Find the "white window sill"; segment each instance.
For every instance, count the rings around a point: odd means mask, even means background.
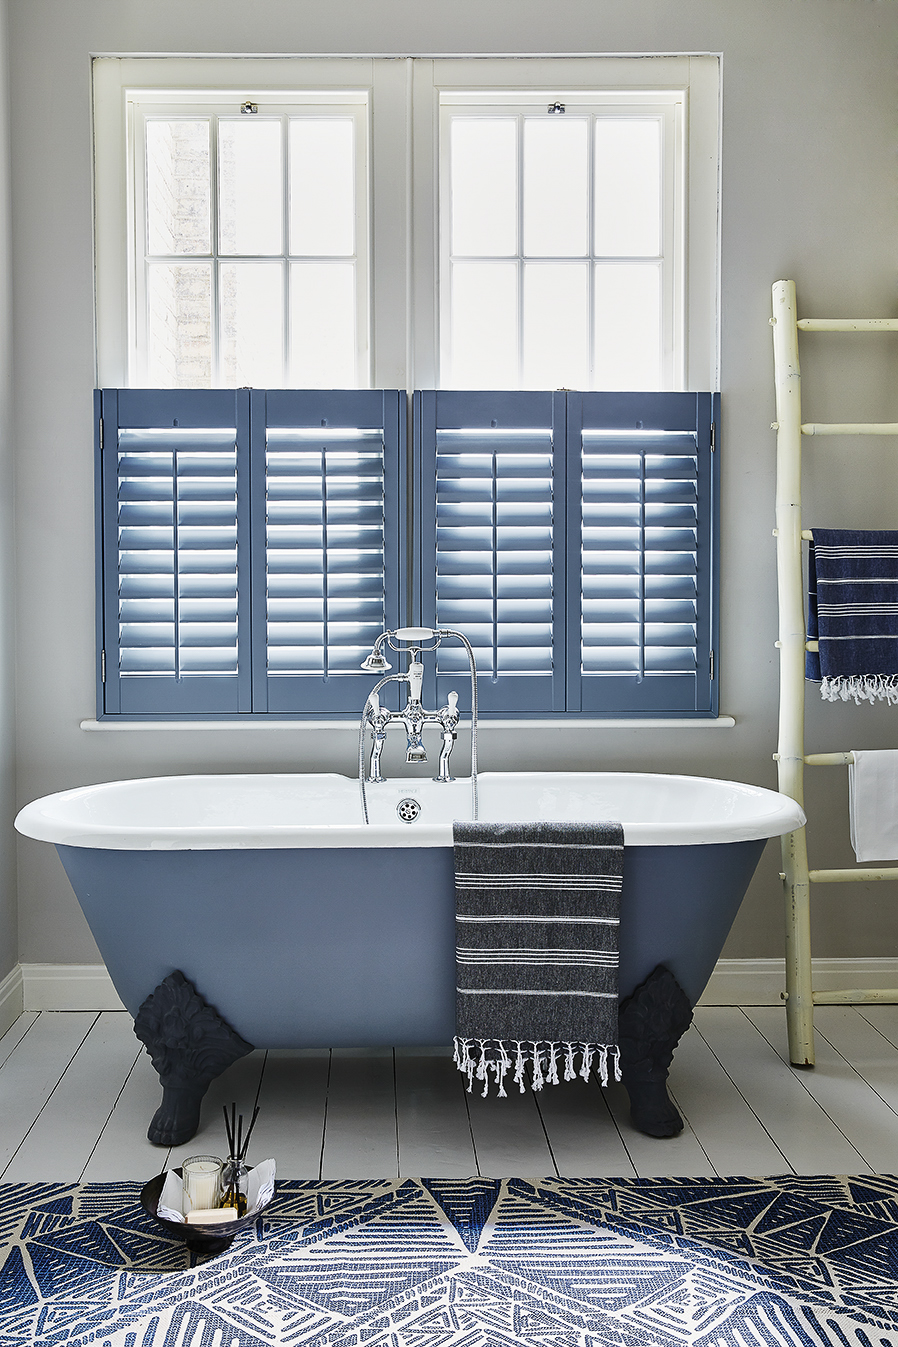
[[[358,732],[358,720],[350,718],[339,720],[291,719],[281,720],[247,716],[241,719],[227,720],[130,721],[85,719],[80,722],[80,729],[91,732],[184,731],[295,731],[318,730]],[[712,719],[681,719],[663,718],[641,719],[564,719],[560,716],[553,719],[535,719],[515,718],[482,720],[478,721],[478,735],[493,729],[535,729],[557,731],[564,728],[581,729],[718,729],[735,727],[735,717],[722,715]],[[465,728],[464,719],[460,728]]]

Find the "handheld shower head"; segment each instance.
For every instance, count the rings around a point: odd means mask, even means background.
[[[359,667],[363,671],[377,673],[383,673],[389,671],[392,667],[387,661],[380,649],[377,643],[371,653],[363,662]]]

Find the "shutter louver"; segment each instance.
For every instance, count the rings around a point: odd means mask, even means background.
[[[357,431],[336,439],[301,431],[269,431],[266,449],[267,496],[266,537],[268,584],[267,618],[269,674],[317,673],[322,676],[356,671],[385,625],[383,435],[376,431]]]
[[[437,431],[436,484],[437,534],[436,625],[463,630],[474,647],[478,668],[484,676],[548,674],[552,668],[553,510],[552,437],[550,428],[535,433],[484,431],[473,437],[457,431]],[[437,665],[441,673],[466,668],[465,652],[447,646],[440,649]]]
[[[559,499],[563,510],[563,485],[559,494],[556,466],[558,441],[553,394],[445,394],[421,395],[428,414],[421,469],[422,507],[427,513],[433,549],[433,590],[424,597],[425,624],[460,630],[472,643],[478,670],[480,704],[485,711],[553,710],[556,702],[558,613],[564,582],[564,564],[557,565]],[[452,686],[462,694],[468,659],[460,645],[447,642],[437,651],[437,695],[441,700]],[[435,491],[428,495],[428,476],[432,467]]]
[[[246,543],[239,536],[245,506],[237,482],[243,479],[242,453],[238,450],[237,405],[234,394],[203,395],[190,401],[182,392],[104,394],[106,493],[106,547],[115,553],[114,574],[106,576],[116,593],[106,595],[107,702],[130,714],[228,712],[248,708],[249,669],[242,667],[239,592],[247,579],[240,555]]]
[[[120,673],[124,679],[134,675],[187,677],[207,675],[236,678],[238,670],[237,609],[237,474],[236,431],[158,430],[120,430],[118,446],[118,536]]]
[[[578,629],[568,633],[571,646],[576,642],[581,710],[616,712],[683,712],[710,709],[710,659],[712,580],[711,500],[713,489],[710,443],[710,396],[691,394],[593,395],[579,396],[582,420],[578,434],[579,538],[570,538],[571,565],[579,572],[569,580],[581,594]]]
[[[697,617],[697,452],[694,435],[635,436],[584,431],[582,457],[582,571],[581,662],[583,673],[693,673],[696,667]]]
[[[360,710],[367,688],[359,668],[384,626],[399,625],[398,580],[400,541],[398,489],[399,395],[395,393],[264,393],[267,409],[264,437],[264,516],[265,710]]]

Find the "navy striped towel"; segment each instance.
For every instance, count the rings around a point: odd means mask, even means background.
[[[882,699],[898,705],[898,532],[814,529],[809,554],[808,638],[819,640],[819,652],[807,652],[806,678],[821,682],[822,697],[829,701],[853,699],[857,703]]]
[[[504,1077],[511,1068],[522,1093],[526,1089],[526,1064],[532,1065],[533,1089],[558,1082],[559,1063],[563,1062],[565,1081],[579,1074],[587,1080],[594,1064],[607,1084],[609,1057],[619,1080],[617,1040],[618,998],[618,935],[623,866],[623,829],[618,823],[454,823],[457,939],[457,1020],[454,1061],[472,1086],[476,1075],[486,1096],[491,1073],[504,1097]]]

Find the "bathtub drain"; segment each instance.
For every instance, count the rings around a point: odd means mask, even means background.
[[[409,797],[401,800],[397,806],[396,811],[399,818],[406,823],[413,823],[421,811],[421,805],[414,799]]]

